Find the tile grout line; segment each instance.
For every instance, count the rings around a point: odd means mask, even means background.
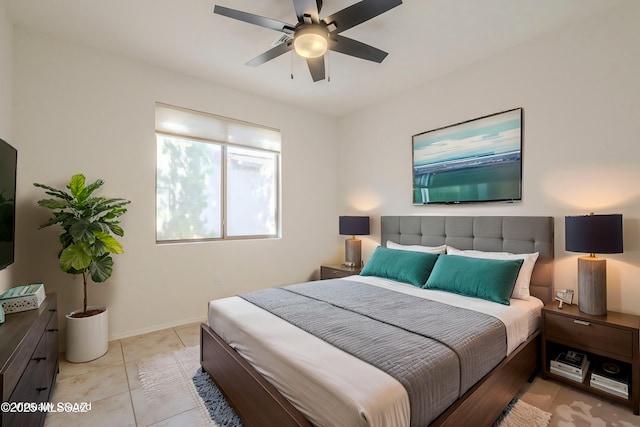
[[[126,362],[124,354],[124,348],[122,344],[121,340],[117,340],[120,342],[120,350],[125,371],[125,375],[127,382],[127,386],[129,399],[133,415],[134,423],[138,427],[138,425],[135,408],[133,401],[133,399],[131,387],[131,383],[129,379],[129,373],[127,369]]]

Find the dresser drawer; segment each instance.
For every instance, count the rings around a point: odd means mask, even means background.
[[[49,356],[51,343],[47,341],[47,336],[43,334],[33,354],[29,357],[27,365],[8,401],[11,402],[23,402],[36,403],[48,401],[50,396],[52,386],[50,377],[48,377]],[[19,412],[11,412],[3,414],[2,422],[2,426],[39,426],[43,424],[46,413],[41,411],[21,411]]]
[[[611,354],[615,354],[629,359],[633,357],[633,338],[632,331],[608,325],[599,324],[587,321],[577,320],[569,317],[547,313],[545,319],[546,337],[558,342],[576,346],[592,351],[599,350]]]
[[[323,266],[321,268],[321,278],[324,279],[339,278],[346,277],[350,275],[353,275],[355,273],[342,271],[341,270],[329,267]]]
[[[51,396],[52,389],[55,383],[59,367],[58,356],[58,321],[57,310],[53,310],[49,323],[47,325],[43,338],[46,342],[47,351],[46,356],[46,367],[47,365],[46,374],[47,384],[49,388],[47,399],[48,400]]]

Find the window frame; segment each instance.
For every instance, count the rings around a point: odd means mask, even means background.
[[[193,136],[186,133],[158,130],[157,124],[154,133],[156,138],[155,193],[155,212],[154,219],[156,244],[197,243],[215,241],[254,240],[277,239],[281,238],[281,194],[282,150],[280,144],[280,150],[258,147],[254,145],[231,142],[218,139],[199,136]],[[176,239],[158,240],[158,140],[159,136],[189,140],[194,142],[219,145],[221,149],[221,178],[220,185],[221,195],[220,199],[221,207],[221,232],[219,237]],[[275,168],[274,175],[274,195],[276,199],[274,209],[275,232],[271,234],[246,235],[230,236],[227,231],[228,217],[227,209],[228,205],[227,179],[228,175],[227,165],[228,161],[227,153],[230,146],[274,155]],[[209,117],[215,120],[242,124],[247,126],[275,131],[281,134],[280,130],[211,114],[156,102],[156,107],[168,108],[201,116]]]

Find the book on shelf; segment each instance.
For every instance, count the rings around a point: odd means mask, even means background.
[[[629,389],[629,370],[627,366],[623,364],[619,364],[610,361],[606,361],[595,366],[592,374],[591,381],[602,385],[611,388],[627,393]]]
[[[628,384],[615,382],[605,379],[599,376],[592,373],[591,380],[590,380],[592,385],[595,383],[609,388],[617,390],[624,393],[628,393],[629,389]]]
[[[623,391],[598,382],[594,382],[593,378],[591,378],[590,383],[591,387],[605,392],[622,398],[628,399],[629,397],[628,391]]]
[[[550,366],[555,368],[561,370],[581,376],[588,368],[589,361],[585,354],[572,351],[567,351],[557,355],[555,359],[550,361]]]
[[[583,383],[587,375],[589,362],[587,360],[585,367],[583,368],[581,373],[576,373],[568,371],[564,369],[558,368],[552,365],[550,367],[550,372],[559,376],[581,383]]]

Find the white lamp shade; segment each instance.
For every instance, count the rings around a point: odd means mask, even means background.
[[[316,58],[325,54],[328,48],[327,33],[318,27],[311,26],[309,27],[300,29],[295,33],[294,40],[294,50],[301,56],[307,58]]]

